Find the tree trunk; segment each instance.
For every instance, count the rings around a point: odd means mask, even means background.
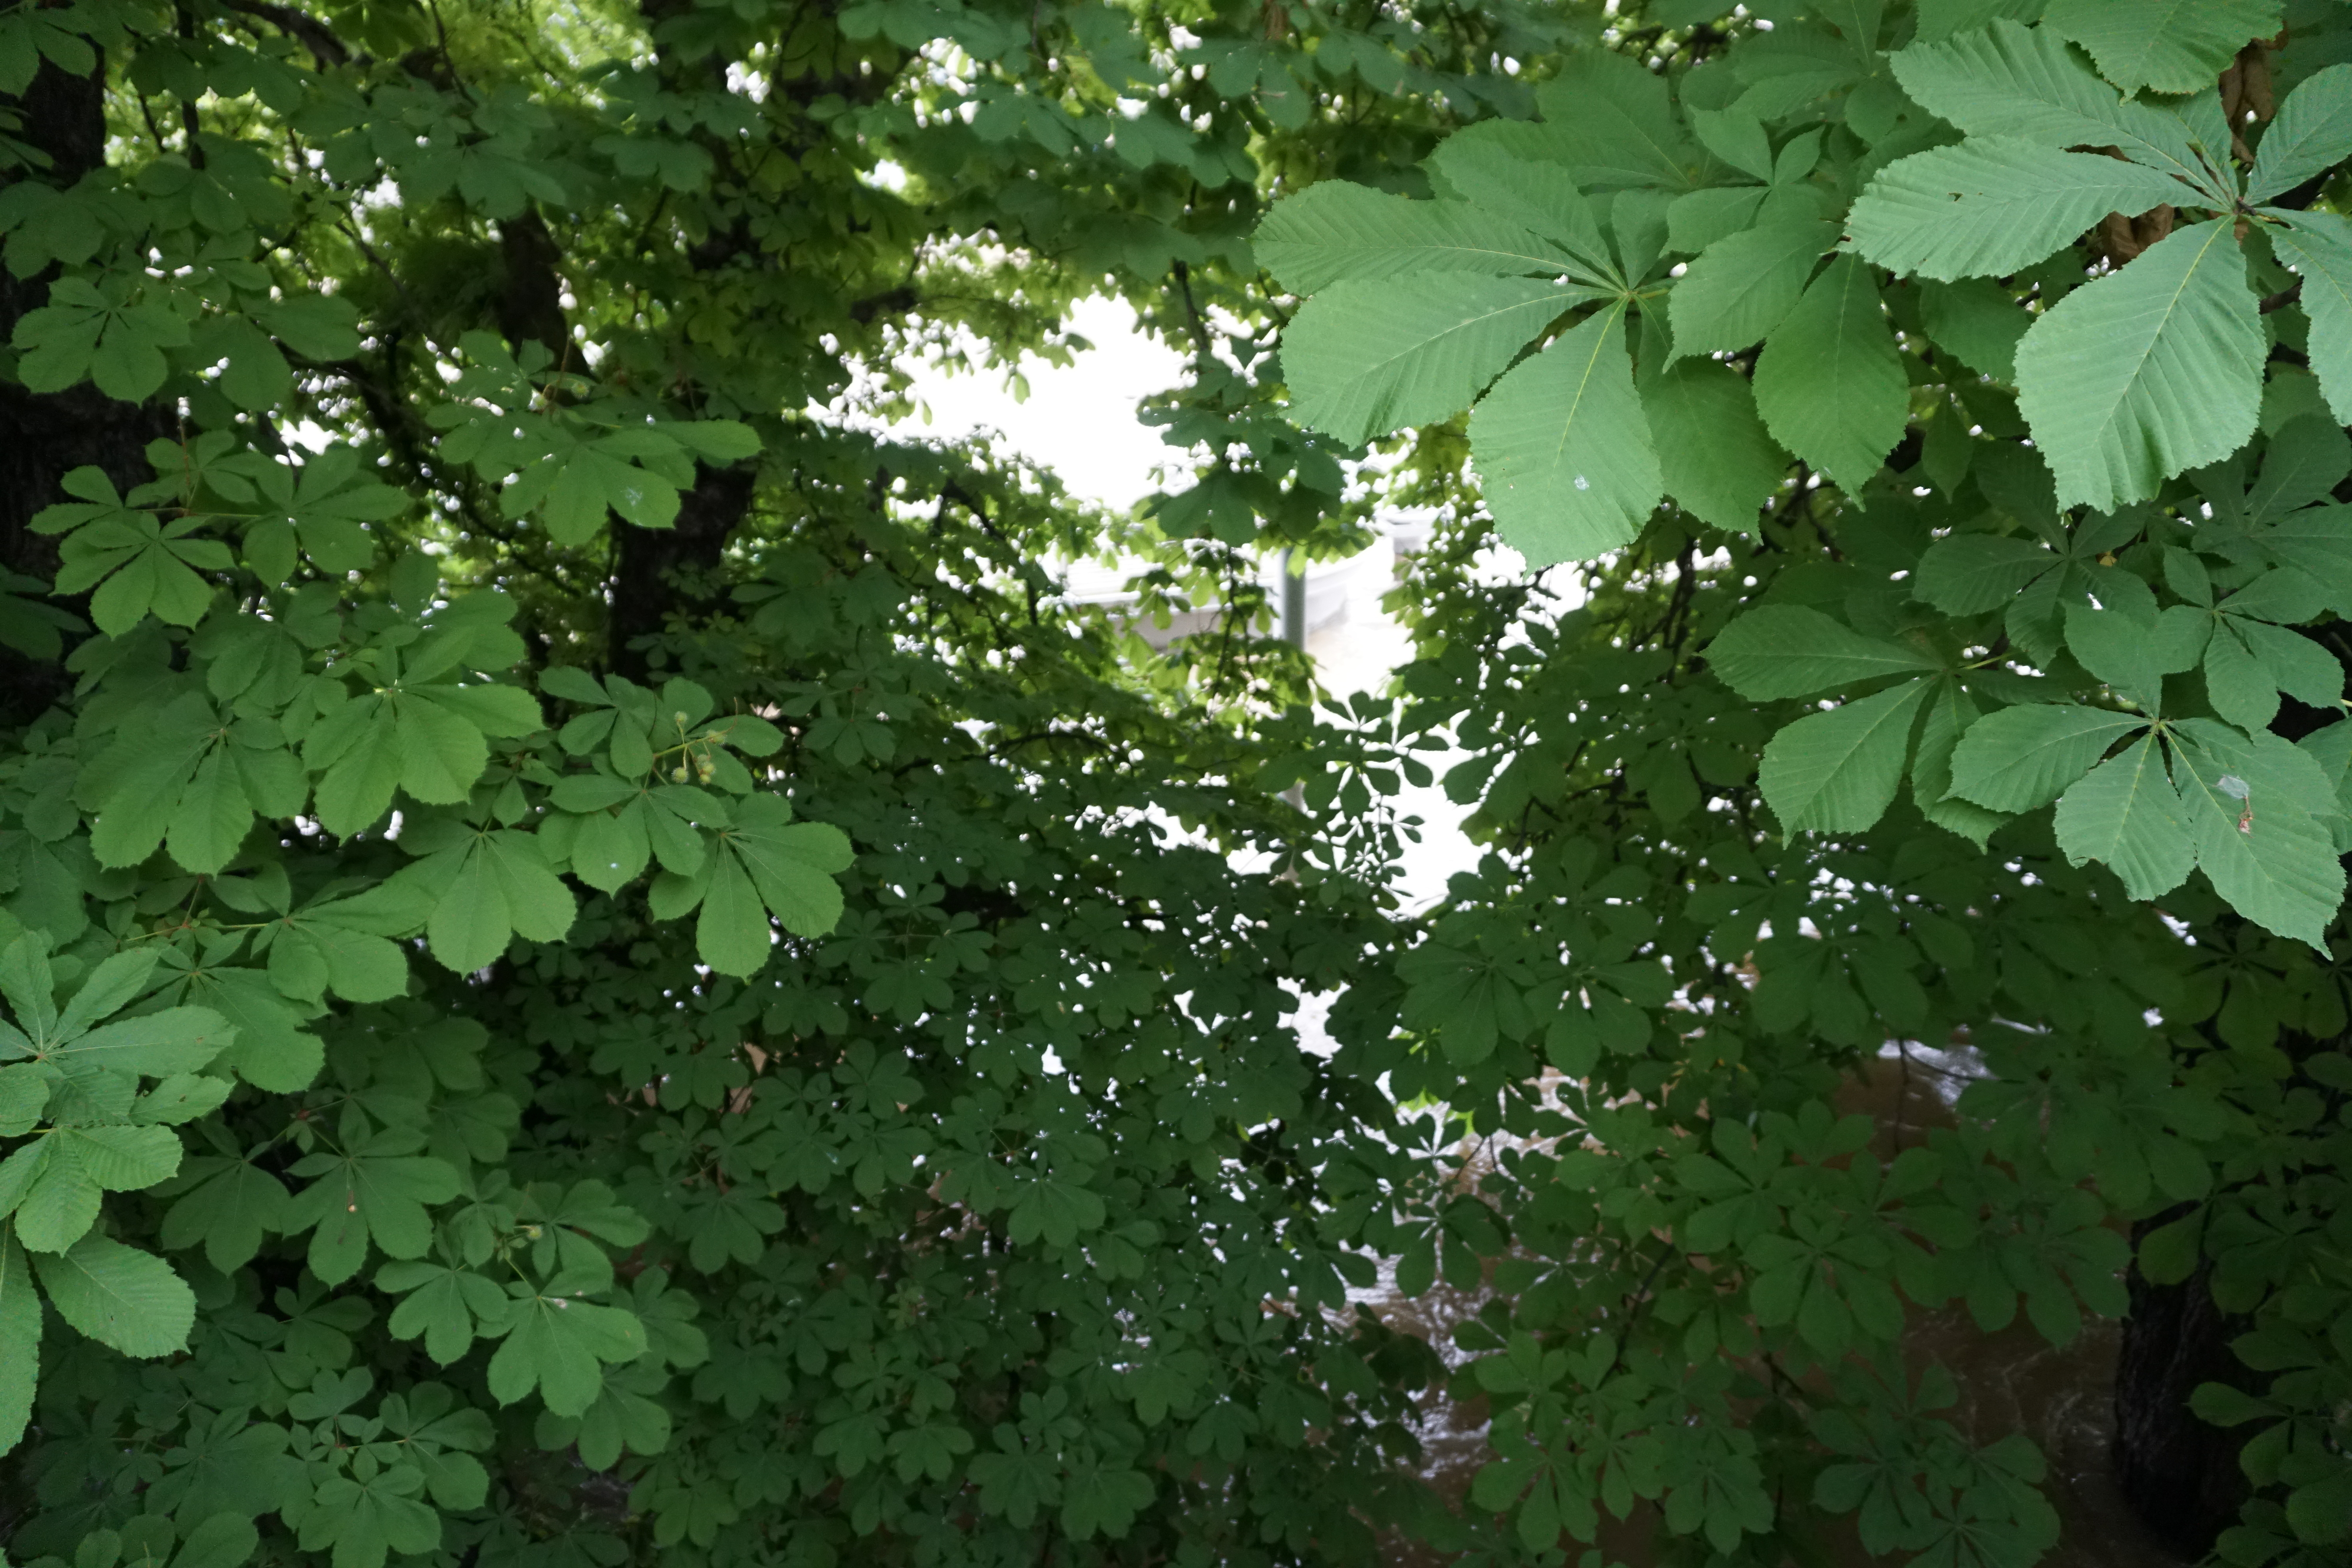
[[[74,467],[95,465],[123,491],[153,476],[143,456],[147,442],[171,432],[171,423],[160,406],[118,402],[87,382],[58,394],[33,394],[17,386],[0,383],[0,574],[18,574],[49,583],[58,567],[57,540],[30,531],[31,517],[63,497],[58,481]],[[19,120],[16,134],[49,158],[47,169],[18,178],[35,178],[68,189],[104,161],[103,61],[89,77],[71,77],[46,59],[20,96],[0,95],[0,107],[14,110]],[[0,727],[30,721],[67,692],[71,679],[61,664],[0,644]],[[25,279],[0,268],[0,340],[11,336],[20,318],[46,303],[55,267]]]
[[[2217,1382],[2257,1391],[2255,1378],[2228,1347],[2251,1324],[2221,1312],[2212,1298],[2208,1264],[2181,1284],[2159,1285],[2146,1280],[2135,1263],[2128,1275],[2129,1312],[2124,1322],[2116,1380],[2114,1458],[2118,1484],[2128,1505],[2164,1542],[2188,1559],[2201,1557],[2236,1518],[2248,1490],[2238,1459],[2247,1435],[2210,1426],[2192,1414],[2189,1396],[2200,1383]],[[2178,1216],[2179,1209],[2135,1226],[2134,1247],[2147,1231]]]
[[[614,542],[607,658],[614,671],[641,681],[653,673],[641,641],[663,631],[673,612],[706,612],[716,606],[717,574],[728,538],[750,510],[756,469],[746,464],[719,468],[698,465],[696,485],[680,495],[680,510],[672,529],[647,529],[614,518]]]

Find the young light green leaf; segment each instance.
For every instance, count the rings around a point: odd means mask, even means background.
[[[1255,259],[1292,292],[1308,296],[1341,280],[1374,281],[1434,272],[1468,272],[1497,277],[1534,274],[1555,275],[1570,267],[1571,259],[1517,224],[1463,202],[1416,201],[1332,179],[1274,204],[1251,241]]]
[[[2074,783],[2060,799],[2053,817],[2057,841],[2073,865],[2095,859],[2111,867],[2134,900],[2153,900],[2179,886],[2194,866],[2196,855],[2185,810],[2172,783],[2156,737],[2145,736]]]
[[[1633,540],[1658,502],[1663,487],[1652,438],[1636,395],[1625,350],[1622,310],[1614,307],[1595,313],[1507,374],[1473,413],[1470,424],[1472,455],[1486,501],[1504,537],[1537,567],[1594,557]]]
[[[2051,0],[2042,26],[2088,48],[2105,78],[2128,95],[2147,89],[2161,93],[2185,93],[2210,88],[2219,74],[2251,39],[2270,37],[2281,29],[2282,0],[2165,0],[2145,5],[2117,5],[2111,0]]]
[[[1875,474],[1902,434],[1908,419],[1909,383],[1898,346],[1866,265],[1853,256],[1841,256],[1808,287],[1801,301],[1772,332],[1755,367],[1754,386],[1758,408],[1775,440],[1848,490],[1857,490]]]
[[[1806,220],[1742,229],[1714,243],[1693,262],[1667,297],[1675,353],[1681,355],[1744,350],[1771,332],[1798,305],[1815,265],[1836,240],[1835,225]]]
[[[2153,496],[2167,478],[2228,456],[2253,434],[2259,412],[2265,340],[2230,221],[2216,220],[2176,231],[2121,269],[2076,289],[2037,319],[2017,349],[2019,405],[2058,481],[2058,504],[2110,511]]]
[[[1550,321],[1591,296],[1539,279],[1433,275],[1405,279],[1334,284],[1305,303],[1282,333],[1283,375],[1293,394],[1292,418],[1354,444],[1391,431],[1444,420],[1465,409]]]
[[[1847,233],[1861,254],[1895,272],[1949,281],[1963,277],[2005,276],[2042,259],[2074,240],[2110,212],[2135,214],[2189,196],[2188,189],[2162,172],[2108,157],[2062,151],[2014,136],[1987,136],[1901,159],[1881,170],[1855,203],[1847,219]]]
[[[70,1327],[129,1357],[152,1358],[184,1351],[196,1309],[194,1294],[163,1260],[101,1236],[89,1235],[61,1254],[40,1254],[34,1266],[49,1301]]]
[[[1893,800],[1903,773],[1914,723],[1935,684],[1924,677],[1798,720],[1780,730],[1765,747],[1758,779],[1766,801],[1789,834],[1806,830],[1834,832],[1859,831],[1874,824]]]
[[[2145,718],[2069,704],[2016,706],[1993,713],[1970,727],[1955,749],[1952,764],[1954,793],[1994,810],[2018,813],[2047,805],[2081,777],[2123,736],[2147,727]]]
[[[1706,657],[1718,677],[1743,697],[1755,701],[1809,696],[1860,681],[1894,674],[1914,674],[1939,668],[1939,661],[1924,650],[1860,634],[1819,611],[1795,605],[1762,605],[1734,620],[1706,650]]]

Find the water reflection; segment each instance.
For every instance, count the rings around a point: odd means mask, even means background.
[[[2120,1326],[2095,1319],[2063,1350],[2051,1348],[2021,1317],[1999,1333],[1979,1331],[1962,1306],[1914,1314],[1905,1346],[1915,1369],[1938,1360],[1951,1372],[1960,1390],[1958,1406],[1939,1413],[1976,1444],[2022,1432],[2041,1448],[2050,1465],[2043,1490],[2062,1521],[2062,1538],[2042,1568],[2168,1568],[2187,1563],[2147,1532],[2126,1505],[2111,1470],[2112,1387]],[[1914,1051],[1909,1055],[1872,1061],[1838,1099],[1841,1113],[1869,1113],[1880,1127],[1877,1151],[1883,1158],[1924,1139],[1928,1129],[1953,1123],[1951,1104],[1971,1065],[1965,1053]],[[1417,1433],[1423,1446],[1423,1473],[1452,1507],[1461,1508],[1472,1478],[1487,1458],[1487,1403],[1483,1396],[1455,1402],[1441,1386],[1423,1393]],[[1454,1343],[1454,1329],[1495,1299],[1492,1289],[1462,1290],[1441,1282],[1419,1298],[1402,1298],[1385,1269],[1379,1288],[1363,1297],[1391,1326],[1423,1338],[1452,1366],[1465,1359]],[[1602,1533],[1610,1558],[1639,1568],[1649,1561],[1647,1518],[1640,1513]],[[1392,1568],[1435,1568],[1453,1557],[1400,1542],[1385,1557]],[[1831,1552],[1839,1568],[1870,1568],[1877,1563],[1849,1532]]]

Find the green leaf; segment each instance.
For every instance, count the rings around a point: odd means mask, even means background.
[[[57,1046],[50,1054],[58,1063],[71,1067],[99,1067],[156,1077],[203,1070],[231,1046],[236,1031],[222,1015],[206,1008],[183,1005],[104,1025]]]
[[[1846,231],[1860,254],[1894,271],[1948,281],[1963,277],[2005,276],[2042,260],[2072,242],[2112,211],[2135,214],[2188,197],[2192,193],[2159,171],[2105,156],[2060,151],[2016,137],[1989,135],[1899,160],[1881,171],[1852,207]]]
[[[1275,204],[1251,240],[1255,259],[1294,294],[1312,295],[1341,280],[1373,281],[1438,272],[1469,272],[1496,277],[1558,273],[1570,267],[1571,259],[1519,225],[1465,203],[1415,201],[1333,179]]]
[[[2282,0],[2155,0],[2148,4],[2119,5],[2109,0],[2050,0],[2043,27],[2084,45],[2097,62],[2102,73],[2126,94],[2136,94],[2145,88],[2162,93],[2184,93],[2210,89],[2216,78],[2251,39],[2276,35],[2282,25]]]
[[[104,289],[79,277],[64,277],[51,284],[47,304],[25,313],[16,322],[11,341],[23,352],[16,370],[25,387],[37,393],[59,392],[88,377],[110,398],[131,402],[142,402],[160,389],[169,370],[163,350],[186,344],[191,337],[186,323],[164,305],[132,301],[126,285],[111,279]]]
[[[241,1568],[259,1548],[258,1531],[251,1520],[239,1513],[219,1513],[205,1520],[189,1531],[172,1563],[172,1568]]]
[[[2155,737],[2147,735],[2071,785],[2058,803],[2054,819],[2057,841],[2074,865],[2094,859],[2110,866],[2134,900],[2153,900],[2180,885],[2195,864],[2196,851],[2182,802],[2172,783]]]
[[[1282,335],[1282,371],[1293,394],[1292,418],[1354,444],[1390,431],[1442,421],[1464,410],[1548,325],[1590,293],[1564,290],[1548,280],[1437,275],[1390,281],[1339,283],[1302,305]]]
[[[1630,57],[1605,49],[1568,50],[1555,76],[1538,89],[1537,102],[1545,122],[1541,133],[1545,151],[1568,167],[1586,190],[1649,186],[1685,190],[1696,183],[1697,151],[1682,133],[1665,79]]]
[[[101,1236],[90,1235],[62,1254],[39,1256],[35,1266],[42,1287],[61,1318],[78,1332],[130,1357],[152,1358],[184,1351],[196,1308],[194,1294],[163,1260]]]
[[[378,1291],[404,1296],[387,1321],[388,1331],[400,1339],[423,1338],[425,1348],[436,1364],[446,1366],[466,1354],[477,1338],[495,1334],[507,1320],[510,1301],[496,1282],[482,1275],[428,1260],[394,1260],[379,1270],[373,1281]]]
[[[1581,267],[1588,281],[1614,282],[1617,270],[1592,205],[1568,172],[1554,162],[1523,157],[1505,146],[1474,134],[1454,134],[1441,141],[1427,161],[1454,194],[1562,246]]]
[[[1985,28],[1931,43],[1918,43],[1889,57],[1895,76],[1909,99],[1972,136],[2016,136],[2057,149],[2116,145],[2134,160],[2197,183],[2210,179],[2178,119],[2148,106],[2126,99],[2088,68],[2060,35],[2000,17]]]
[[[2352,66],[2336,64],[2313,73],[2291,90],[2263,133],[2243,197],[2250,204],[2265,202],[2352,157]]]
[[[163,1126],[117,1126],[61,1128],[56,1135],[73,1148],[82,1169],[101,1188],[108,1191],[139,1191],[168,1180],[178,1170],[184,1152],[178,1135]]]
[[[11,1168],[22,1162],[36,1170],[24,1188],[21,1201],[13,1206],[16,1235],[27,1250],[36,1253],[61,1253],[88,1234],[96,1221],[101,1203],[101,1186],[83,1167],[77,1146],[55,1133],[39,1144],[18,1151],[7,1163]]]
[[[1688,355],[1744,350],[1771,332],[1798,306],[1817,262],[1837,240],[1836,225],[1808,219],[1746,228],[1715,242],[1693,262],[1667,297],[1675,354]]]
[[[1508,372],[1473,413],[1470,423],[1472,460],[1503,538],[1524,553],[1533,567],[1591,558],[1632,541],[1662,496],[1663,486],[1652,440],[1636,395],[1625,350],[1622,308],[1612,308],[1592,315]]]
[[[1936,350],[1939,365],[1954,355],[1967,367],[2000,382],[2013,381],[2015,347],[2033,319],[2007,290],[1992,282],[1979,279],[1952,284],[1928,283],[1920,287],[1921,316]]]
[[[319,1154],[307,1156],[292,1167],[295,1176],[319,1178],[291,1199],[283,1215],[282,1228],[289,1234],[312,1229],[308,1257],[310,1270],[328,1284],[338,1284],[354,1275],[365,1260],[370,1239],[390,1259],[421,1258],[432,1244],[433,1228],[427,1208],[457,1197],[460,1185],[457,1171],[446,1161],[408,1153],[420,1140],[392,1131],[343,1155]]]
[[[38,1350],[43,1330],[42,1307],[32,1280],[29,1260],[9,1228],[0,1227],[0,1456],[15,1450],[29,1422],[38,1368]]]
[[[2030,538],[1981,534],[1955,534],[1934,543],[1922,557],[1913,580],[1915,597],[1950,615],[1980,614],[2007,606],[2026,585],[2061,563],[2059,558]]]
[[[286,1229],[289,1195],[277,1177],[245,1160],[206,1156],[190,1164],[195,1185],[187,1187],[166,1212],[160,1236],[163,1249],[181,1251],[202,1244],[208,1262],[224,1274],[232,1273],[256,1257],[267,1235]]]
[[[2333,789],[2314,758],[2281,737],[2265,733],[2249,737],[2210,719],[2189,719],[2178,726],[2173,774],[2197,842],[2198,864],[2223,898],[2240,914],[2276,934],[2324,950],[2324,932],[2342,902],[2346,877],[2324,819],[2336,810]],[[2226,775],[2248,788],[2243,799],[2220,786]]]
[[[2277,259],[2302,277],[2299,304],[2309,322],[2307,357],[2338,423],[2352,423],[2352,221],[2327,212],[2286,214],[2289,226],[2275,226],[2267,231]]]
[[[2266,347],[2244,263],[2225,219],[2179,229],[2121,269],[2074,290],[2036,320],[2017,349],[2019,405],[2057,480],[2059,504],[2110,511],[2153,496],[2168,477],[2227,457],[2255,433]]]
[[[752,976],[764,967],[771,954],[772,934],[766,911],[750,878],[732,853],[722,854],[714,864],[700,905],[697,926],[697,949],[704,963],[719,973],[741,977]]]
[[[1959,738],[1980,716],[1977,706],[1955,679],[1938,681],[1937,689],[1920,727],[1910,772],[1915,803],[1930,823],[1968,839],[1982,850],[1991,832],[2008,818],[1951,793],[1951,758]]]
[[[1658,375],[1637,378],[1643,409],[1653,435],[1664,487],[1676,503],[1700,520],[1727,529],[1753,531],[1759,511],[1772,498],[1787,476],[1790,461],[1765,432],[1748,382],[1722,363],[1696,359],[1680,362]]]
[[[1957,746],[1952,762],[1954,792],[1996,810],[2021,813],[2050,803],[2086,772],[2124,735],[2147,727],[2146,718],[2068,704],[2019,706],[2002,709],[1972,725]]]
[[[512,1405],[537,1389],[546,1408],[557,1416],[578,1416],[593,1405],[604,1385],[603,1364],[632,1362],[646,1350],[645,1330],[634,1313],[572,1299],[527,1291],[511,1304],[511,1325],[488,1367],[488,1387],[502,1405]]]
[[[380,1568],[394,1551],[407,1557],[433,1552],[441,1543],[441,1516],[415,1495],[424,1490],[423,1472],[412,1464],[374,1470],[366,1480],[338,1474],[320,1483],[302,1521],[299,1539],[306,1551],[317,1552],[332,1546],[331,1568]]]
[[[512,830],[497,830],[473,836],[459,848],[443,852],[411,871],[438,894],[425,928],[431,951],[439,962],[462,975],[487,967],[505,954],[510,938],[518,934],[531,941],[557,941],[569,930],[578,909],[573,896],[547,865],[533,835]]]
[[[1891,802],[1903,773],[1914,722],[1935,683],[1916,678],[1880,693],[1800,719],[1780,730],[1765,747],[1758,778],[1767,802],[1790,835],[1806,830],[1832,832],[1857,831],[1874,825]]]
[[[1743,697],[1755,701],[1809,696],[1860,681],[1894,674],[1914,674],[1939,668],[1939,661],[1923,650],[1862,635],[1816,610],[1794,605],[1763,605],[1748,612],[1727,626],[1706,650],[1706,657],[1718,677]]]
[[[1773,438],[1849,491],[1857,490],[1875,474],[1908,423],[1909,382],[1892,328],[1886,320],[1867,266],[1853,256],[1834,259],[1767,340],[1754,372],[1755,401]]]
[[[831,824],[794,822],[789,803],[773,795],[756,795],[736,806],[734,825],[720,835],[727,851],[739,861],[763,902],[787,931],[804,937],[829,933],[840,918],[844,902],[835,877],[851,865],[854,856],[849,839]]]

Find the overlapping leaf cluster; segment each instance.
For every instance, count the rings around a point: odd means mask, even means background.
[[[1408,162],[1454,121],[1527,104],[1496,54],[1550,49],[1571,27],[1546,6],[1332,18],[1087,5],[424,6],[94,4],[0,9],[0,1542],[14,1562],[185,1565],[695,1562],[1362,1561],[1431,1354],[1350,1309],[1374,1206],[1334,1216],[1328,1183],[1373,1199],[1408,1172],[1376,1085],[1300,1051],[1297,1009],[1387,938],[1376,894],[1267,771],[1305,725],[1297,652],[1255,633],[1256,535],[1324,549],[1362,536],[1333,447],[1281,419],[1246,239],[1273,168],[1337,157],[1369,114]],[[1084,507],[988,445],[874,435],[908,401],[897,355],[1066,356],[1063,308],[1108,277],[1197,358],[1195,382],[1164,411],[1179,459],[1209,430],[1242,433],[1151,528]],[[1046,565],[1123,544],[1164,551],[1150,609],[1214,594],[1240,611],[1171,654],[1062,594]],[[1379,827],[1334,830],[1370,864]]]
[[[2210,1293],[2236,1323],[2237,1378],[2199,1390],[2195,1411],[2252,1434],[2204,1475],[2125,1473],[2151,1515],[2182,1519],[2181,1487],[2247,1495],[2218,1547],[2231,1563],[2339,1563],[2352,1531],[2344,1427],[2343,1263],[2343,869],[2347,475],[2341,166],[2352,153],[2352,45],[2334,7],[2053,4],[1645,8],[1538,83],[1534,117],[1470,126],[1436,147],[1416,178],[1319,183],[1275,204],[1257,254],[1300,300],[1281,347],[1295,416],[1346,440],[1411,431],[1392,493],[1443,519],[1405,606],[1422,638],[1395,744],[1459,752],[1446,784],[1486,848],[1384,977],[1366,977],[1334,1016],[1355,1060],[1433,1107],[1432,1150],[1475,1134],[1490,1154],[1423,1193],[1388,1240],[1409,1281],[1495,1281],[1455,1390],[1496,1400],[1496,1452],[1471,1497],[1510,1516],[1518,1550],[1606,1538],[1608,1516],[1654,1521],[1663,1561],[1800,1561],[1846,1515],[1871,1554],[2026,1564],[2057,1539],[2026,1436],[1968,1426],[1941,1369],[1919,1375],[1920,1336],[2026,1317],[2053,1344],[2171,1292]],[[1577,574],[1500,583],[1483,552],[1496,540]],[[2196,1422],[2128,1380],[2156,1348],[2126,1356],[2126,1423]],[[1932,1078],[1953,1104],[1885,1097]],[[1465,1523],[1459,1546],[1511,1550]]]

